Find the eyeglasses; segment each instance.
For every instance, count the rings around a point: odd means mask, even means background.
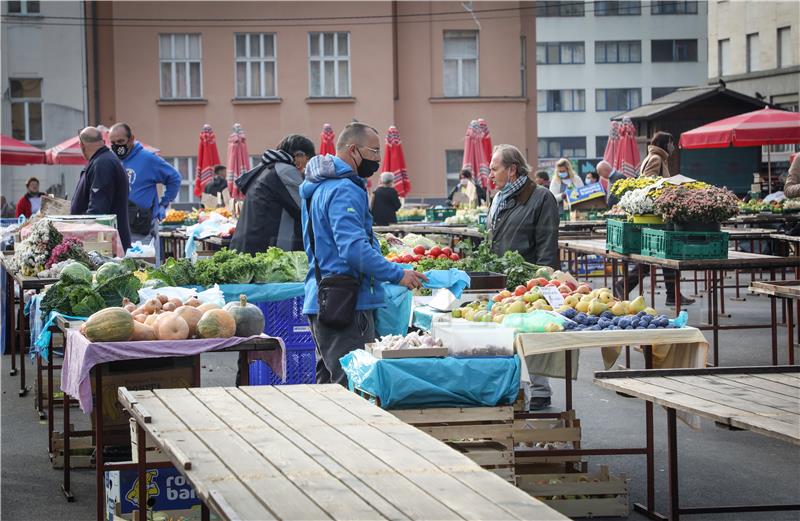
[[[363,148],[369,151],[374,155],[372,156],[380,157],[380,148],[375,148],[375,149],[364,146],[365,147],[358,147],[357,145],[357,148]]]

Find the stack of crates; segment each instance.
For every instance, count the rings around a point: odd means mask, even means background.
[[[302,313],[304,298],[300,296],[280,301],[255,303],[261,310],[265,318],[265,334],[283,339],[285,345],[286,365],[286,378],[282,379],[274,373],[268,364],[261,360],[252,360],[249,365],[250,385],[314,384],[316,380],[316,360],[315,347],[307,317]]]

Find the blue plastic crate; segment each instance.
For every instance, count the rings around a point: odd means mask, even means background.
[[[264,333],[271,336],[282,338],[286,345],[299,346],[314,346],[308,319],[302,312],[304,299],[301,295],[292,299],[270,302],[254,302],[260,308],[265,318],[265,326]]]
[[[302,345],[290,345],[286,344],[286,379],[282,381],[272,370],[268,364],[261,360],[251,361],[249,365],[249,379],[250,385],[272,385],[295,384],[312,384],[316,382],[316,357],[314,344],[310,346]]]

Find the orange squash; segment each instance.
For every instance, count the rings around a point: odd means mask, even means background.
[[[197,324],[203,315],[203,313],[198,308],[186,305],[177,308],[174,312],[184,319],[189,327],[189,336],[192,337],[197,334]]]
[[[167,312],[160,314],[154,325],[155,336],[160,340],[183,340],[189,338],[189,327],[185,320],[179,316],[174,312]]]
[[[202,338],[228,338],[234,336],[236,329],[236,322],[232,315],[226,311],[221,309],[212,309],[205,312],[197,324],[197,329],[198,335]]]
[[[138,341],[147,341],[156,340],[156,335],[154,329],[150,326],[144,324],[136,321],[134,323],[134,331],[131,340]]]
[[[208,302],[210,303],[205,303],[198,306],[198,308],[201,312],[205,313],[207,311],[215,309],[220,309],[222,308],[218,305],[214,303]]]

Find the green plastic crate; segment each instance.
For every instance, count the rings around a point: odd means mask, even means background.
[[[435,222],[444,221],[448,217],[456,215],[456,209],[452,208],[430,208],[426,210],[426,220],[430,222]]]
[[[485,226],[486,224],[487,219],[488,215],[486,214],[479,214],[478,217],[478,225],[481,226]],[[797,210],[800,211],[800,209]]]
[[[641,254],[659,258],[680,260],[695,259],[728,259],[728,252],[729,234],[725,232],[693,232],[671,231],[660,229],[644,229],[641,234]]]
[[[398,215],[397,218],[398,222],[420,222],[424,220],[425,220],[425,216],[421,215],[416,215],[404,216]]]
[[[570,220],[570,211],[568,210],[562,210],[560,213],[560,221],[565,222]]]
[[[659,225],[637,224],[630,222],[617,219],[607,219],[606,249],[623,254],[640,254],[642,247],[642,230],[646,228],[663,228],[663,225]]]

